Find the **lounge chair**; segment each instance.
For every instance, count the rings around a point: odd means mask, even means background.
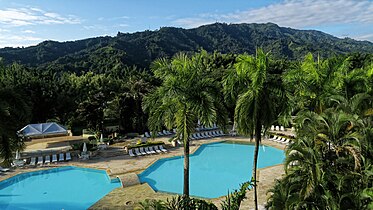
[[[159,146],[154,146],[154,150],[158,153],[162,153],[162,151],[157,147]]]
[[[202,139],[203,137],[199,134],[201,133],[197,133],[195,134],[197,138],[198,139]]]
[[[288,145],[290,141],[290,139],[284,139],[286,140],[280,143],[287,144]]]
[[[173,129],[173,133],[176,133],[177,131],[177,129]]]
[[[163,136],[164,134],[162,132],[158,132],[158,136]]]
[[[154,148],[151,146],[150,145],[149,150],[152,154],[156,154],[156,151],[152,149]]]
[[[68,161],[72,160],[70,152],[67,152],[66,155],[66,161]]]
[[[42,165],[43,163],[43,157],[41,156],[38,157],[38,162],[37,163],[38,165]]]
[[[195,133],[191,136],[196,140],[200,139],[200,137],[196,134],[198,133]]]
[[[137,156],[142,156],[142,154],[139,150],[139,148],[135,148],[135,152]]]
[[[270,131],[271,129],[272,131],[275,129],[274,125],[271,125]]]
[[[275,126],[275,130],[278,131],[280,130],[279,126]]]
[[[280,126],[280,130],[282,131],[286,131],[285,130],[284,126]]]
[[[145,152],[143,147],[140,147],[139,150],[142,155],[146,155],[148,153]]]
[[[57,161],[57,156],[58,155],[54,154],[52,156],[52,163],[58,162]]]
[[[167,152],[167,150],[163,148],[163,145],[159,145],[159,149],[163,152]]]
[[[144,137],[151,138],[151,135],[147,132],[146,131],[144,135],[146,136]]]
[[[210,136],[215,137],[217,137],[216,131],[211,131],[210,134]]]
[[[276,142],[282,143],[286,140],[283,136],[282,138],[281,138]]]
[[[219,134],[220,136],[224,136],[225,135],[223,131],[221,130],[220,129]]]
[[[48,164],[47,163],[49,164],[51,162],[50,155],[46,155],[48,156],[45,156],[45,159],[44,164]]]
[[[148,147],[145,147],[144,150],[146,154],[153,154],[149,151]]]
[[[213,131],[209,131],[208,134],[210,137],[215,137],[215,134],[214,136]]]
[[[0,166],[0,171],[3,172],[7,172],[11,170],[8,168],[4,168]]]
[[[129,150],[129,155],[132,157],[136,157],[136,155],[134,154],[132,149]]]
[[[59,154],[59,159],[58,160],[59,162],[64,161],[64,154],[62,153]]]
[[[31,157],[30,164],[28,165],[36,165],[36,158],[35,157]]]
[[[276,137],[278,136],[273,135],[275,136],[269,138],[268,140],[273,141],[278,138]]]

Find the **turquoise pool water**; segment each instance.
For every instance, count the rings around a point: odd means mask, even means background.
[[[255,146],[250,144],[241,144],[222,142],[202,145],[194,154],[190,156],[190,194],[199,197],[210,198],[214,198],[227,195],[228,190],[231,191],[240,187],[238,185],[251,179],[253,159],[253,155]],[[139,178],[142,183],[147,182],[155,191],[159,191],[182,194],[183,190],[183,157],[179,157],[167,158],[158,160],[143,172],[139,174]],[[258,164],[258,168],[262,168],[282,163],[285,157],[283,151],[272,147],[260,146]]]
[[[82,210],[88,208],[112,190],[121,186],[120,180],[116,179],[111,180],[105,171],[92,169],[73,167],[64,167],[41,171],[32,172],[20,174],[0,182],[0,209],[5,210],[18,210],[25,209],[29,210],[38,209],[59,210],[63,209],[68,210]]]

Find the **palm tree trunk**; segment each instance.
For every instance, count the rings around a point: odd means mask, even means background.
[[[255,210],[259,209],[258,208],[257,190],[257,163],[259,148],[259,144],[261,140],[261,126],[258,122],[255,128],[255,146],[254,155],[253,172],[253,177],[255,182],[254,185],[254,196]]]
[[[184,149],[184,180],[183,195],[185,198],[189,198],[189,142],[188,138],[189,136],[187,130],[187,118],[185,115],[184,120],[184,129],[183,133]]]

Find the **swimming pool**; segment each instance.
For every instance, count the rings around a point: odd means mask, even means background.
[[[67,166],[53,169],[20,174],[0,182],[0,209],[7,210],[30,209],[52,209],[79,210],[88,208],[112,190],[121,186],[120,179],[114,179],[112,181],[105,171],[101,170],[82,168]]]
[[[198,197],[209,198],[214,198],[227,195],[228,191],[238,189],[240,184],[251,179],[253,159],[253,155],[255,147],[253,144],[240,144],[232,142],[221,142],[202,145],[194,154],[190,156],[190,194]],[[183,164],[184,160],[182,156],[167,158],[158,160],[143,172],[139,174],[139,178],[142,183],[146,182],[156,191],[168,192],[173,193],[182,194],[183,190]],[[260,146],[258,162],[258,168],[262,168],[282,163],[285,157],[283,151],[272,147],[264,146]]]

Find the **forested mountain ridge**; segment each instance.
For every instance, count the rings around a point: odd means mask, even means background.
[[[319,31],[311,30],[299,30],[282,27],[272,23],[262,24],[232,24],[217,23],[192,29],[186,29],[170,27],[163,27],[158,30],[132,33],[119,33],[114,37],[106,36],[66,42],[45,41],[35,46],[23,48],[0,48],[0,55],[6,64],[15,62],[44,69],[81,72],[90,70],[97,72],[104,72],[108,69],[134,65],[144,68],[148,68],[150,63],[155,59],[161,57],[170,57],[179,51],[192,52],[204,49],[210,52],[216,51],[224,53],[254,53],[257,46],[262,48],[276,58],[301,59],[307,52],[316,53],[323,57],[327,57],[337,54],[345,54],[354,52],[365,53],[373,53],[373,43],[366,41],[357,41],[349,38],[341,39]]]

